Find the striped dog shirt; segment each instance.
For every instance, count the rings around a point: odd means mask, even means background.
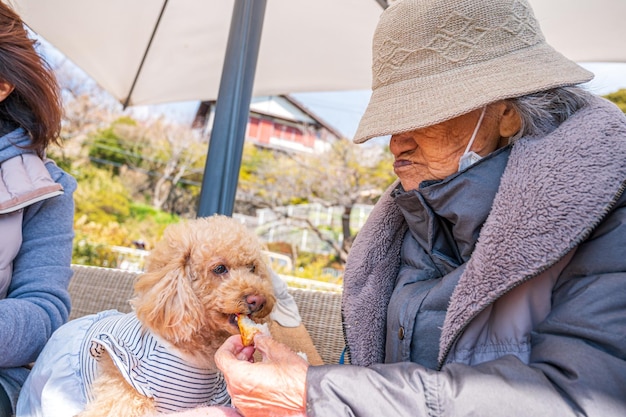
[[[134,313],[123,314],[121,313],[108,316],[94,323],[89,329],[83,343],[80,360],[86,398],[91,399],[89,389],[97,375],[97,360],[104,352],[108,353],[127,382],[141,394],[154,399],[158,412],[171,412],[183,409],[209,405],[228,405],[230,401],[223,376],[219,370],[198,367],[183,358],[181,354],[142,326]]]

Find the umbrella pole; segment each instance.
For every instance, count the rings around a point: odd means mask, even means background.
[[[202,217],[218,214],[232,216],[239,174],[251,99],[266,4],[266,0],[235,0],[224,64],[216,103],[214,125],[211,133],[203,179],[197,216]]]

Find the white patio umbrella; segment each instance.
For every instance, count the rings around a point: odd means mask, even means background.
[[[301,92],[364,89],[370,89],[371,39],[380,14],[387,4],[386,0],[67,0],[11,0],[14,6],[30,27],[85,71],[101,86],[125,105],[151,104],[192,100],[217,100],[215,124],[211,137],[198,215],[203,216],[215,213],[232,214],[251,95],[270,95]],[[530,0],[549,42],[567,56],[576,61],[593,61],[626,62],[622,21],[626,13],[626,0]]]
[[[217,213],[232,214],[251,95],[270,95],[297,92],[370,88],[371,37],[383,7],[375,0],[55,0],[12,0],[13,4],[30,28],[79,66],[101,86],[125,105],[149,104],[193,100],[217,100],[214,128],[211,136],[198,212],[199,216]]]

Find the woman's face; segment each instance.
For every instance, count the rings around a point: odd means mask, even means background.
[[[482,108],[441,123],[412,131],[393,135],[390,141],[390,150],[395,157],[394,170],[405,190],[412,190],[417,188],[422,181],[429,180],[443,179],[458,171],[459,161],[462,156],[482,113]],[[508,143],[508,137],[512,136],[519,130],[521,123],[517,112],[504,101],[487,106],[484,118],[480,126],[473,144],[470,150],[480,155],[485,156]]]

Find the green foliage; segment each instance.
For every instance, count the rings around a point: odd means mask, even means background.
[[[133,202],[128,191],[111,169],[103,169],[90,165],[70,169],[80,185],[74,195],[76,209],[74,229],[76,234],[73,253],[73,262],[80,264],[111,267],[118,266],[119,254],[113,250],[113,246],[133,247],[133,241],[144,241],[150,248],[159,240],[166,226],[179,220],[177,216],[157,210],[145,204]]]
[[[130,209],[130,217],[140,222],[149,220],[159,225],[167,225],[172,223],[176,223],[179,221],[179,217],[173,214],[164,212],[144,203],[132,202]]]
[[[128,238],[129,234],[127,230],[117,222],[101,223],[90,221],[87,215],[83,215],[75,220],[75,235],[72,262],[77,264],[110,267],[118,267],[117,260],[118,255],[113,251],[113,246],[129,246],[131,243]]]
[[[109,246],[105,244],[92,243],[85,239],[80,239],[77,235],[73,249],[72,261],[74,264],[95,266],[108,267],[117,267],[116,257],[114,253],[111,251]]]
[[[295,203],[294,199],[300,201],[299,193],[302,189],[297,182],[299,178],[298,174],[302,172],[295,161],[286,155],[257,147],[251,144],[246,144],[243,150],[242,161],[240,170],[237,194],[238,200],[248,202],[257,207],[262,206],[281,206]]]
[[[165,229],[170,224],[177,223],[181,220],[178,216],[159,210],[147,205],[134,202],[131,206],[131,213],[129,217],[124,223],[133,241],[143,241],[147,249],[153,248],[154,246],[161,238]]]
[[[72,172],[79,184],[74,196],[76,208],[76,213],[75,217],[79,218],[84,215],[88,216],[89,220],[97,223],[104,224],[111,222],[122,222],[129,217],[131,200],[129,191],[126,189],[117,176],[114,175],[111,170],[101,169],[90,165],[86,165],[75,169]]]
[[[88,155],[91,160],[98,166],[113,166],[113,172],[118,176],[120,167],[130,164],[136,164],[141,158],[134,150],[129,147],[130,141],[124,135],[123,127],[136,126],[136,121],[128,117],[122,117],[111,124],[108,128],[97,131],[89,137],[88,144],[89,148]]]
[[[111,170],[100,169],[90,165],[85,165],[70,170],[80,184],[74,194],[75,206],[75,220],[74,224],[75,234],[73,257],[73,262],[86,265],[107,266],[116,266],[115,256],[110,249],[111,245],[126,245],[128,233],[120,224],[130,216],[130,198],[128,192]]]
[[[124,116],[104,128],[82,136],[84,164],[80,165],[60,154],[57,160],[77,178],[79,187],[75,195],[76,205],[74,263],[119,267],[122,252],[127,250],[114,247],[134,248],[134,242],[142,241],[148,251],[157,243],[167,225],[194,214],[203,174],[207,143],[193,131],[158,121],[151,123],[139,122]],[[307,205],[343,208],[346,214],[357,204],[373,203],[393,179],[387,150],[382,156],[372,153],[359,153],[360,148],[346,141],[338,141],[323,155],[292,154],[267,150],[247,143],[244,149],[237,193],[238,212],[253,215],[258,208],[282,209],[288,205]],[[334,210],[330,224],[315,222],[306,214],[298,220],[298,213],[282,213],[314,230],[315,236],[323,235],[320,245],[335,252],[332,256],[295,253],[288,254],[296,263],[294,270],[283,272],[301,277],[336,283],[340,278],[345,249],[333,243],[342,241],[347,242],[353,232]]]
[[[606,98],[616,104],[622,111],[622,112],[626,113],[626,89],[621,89],[617,91],[604,96]]]
[[[239,176],[240,180],[247,181],[254,180],[257,173],[266,162],[274,157],[273,153],[271,151],[262,149],[255,146],[250,143],[246,142],[244,146]]]
[[[306,252],[299,252],[295,270],[293,273],[294,276],[302,278],[314,279],[319,281],[332,283],[335,284],[342,284],[342,277],[331,273],[328,271],[340,271],[339,267],[335,260],[332,256],[318,254]]]

